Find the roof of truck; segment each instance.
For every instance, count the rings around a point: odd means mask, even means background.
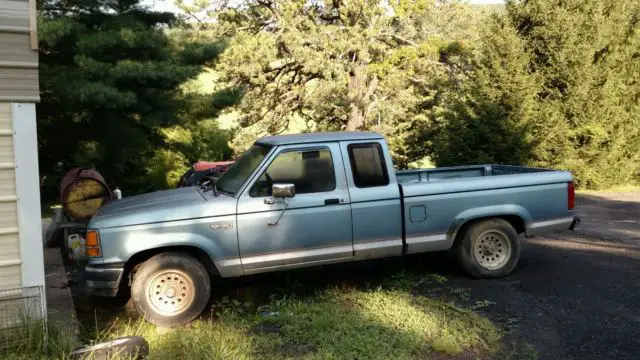
[[[280,145],[299,144],[325,142],[349,141],[356,140],[364,140],[383,139],[383,136],[375,132],[319,132],[315,133],[291,134],[284,135],[267,136],[257,140],[257,143],[267,145]]]

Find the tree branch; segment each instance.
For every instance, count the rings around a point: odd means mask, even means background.
[[[380,36],[386,37],[390,38],[394,40],[399,44],[401,45],[405,45],[415,47],[419,47],[419,45],[415,42],[411,40],[402,37],[395,34],[381,34]]]
[[[333,16],[322,14],[318,16],[320,19],[327,22],[332,23],[338,20],[342,20],[341,19],[340,15],[331,15]]]
[[[257,3],[268,9],[274,16],[278,21],[280,21],[280,17],[273,7],[273,2],[265,0],[257,0]]]
[[[374,76],[369,83],[369,85],[367,91],[364,95],[363,98],[365,99],[373,96],[378,84],[379,80],[377,76],[375,74]]]

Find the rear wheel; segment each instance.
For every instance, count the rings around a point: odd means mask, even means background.
[[[131,288],[131,296],[138,312],[148,321],[159,326],[173,326],[187,323],[199,316],[209,301],[211,288],[209,276],[203,265],[196,259],[186,254],[176,252],[159,254],[151,258],[142,264],[136,273]]]
[[[520,254],[520,245],[517,233],[513,227],[506,221],[502,219],[490,219],[477,222],[468,227],[457,245],[457,256],[462,267],[470,276],[478,278],[496,278],[505,276],[511,273],[516,266],[518,262]]]

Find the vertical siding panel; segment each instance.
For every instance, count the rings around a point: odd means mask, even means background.
[[[13,265],[11,266],[6,266],[0,267],[0,289],[8,289],[17,288],[21,287],[21,265]]]
[[[10,136],[0,134],[0,164],[11,164],[15,162],[13,143],[13,137],[9,135]]]
[[[4,197],[15,196],[16,192],[15,177],[15,171],[12,169],[0,169],[0,198]]]
[[[12,130],[12,124],[10,111],[11,111],[10,103],[6,103],[0,102],[0,131],[5,130]]]
[[[11,166],[14,162],[11,107],[9,103],[0,103],[0,163],[6,165],[6,167],[0,167],[0,289],[13,288],[21,286],[21,268],[20,264],[14,265],[21,260],[20,251],[20,243],[18,230],[17,207],[15,200],[9,200],[16,195],[15,174],[15,169]]]
[[[38,52],[34,50],[37,46],[37,42],[34,42],[35,28],[30,19],[33,15],[30,8],[31,4],[27,1],[16,1],[0,0],[0,101],[15,102],[35,102],[39,100],[38,66]]]
[[[9,261],[20,260],[20,253],[19,238],[18,233],[6,233],[4,234],[0,233],[0,263]],[[0,267],[0,273],[2,268]]]

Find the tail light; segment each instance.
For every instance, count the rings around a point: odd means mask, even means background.
[[[569,182],[568,183],[568,208],[569,210],[573,210],[575,206],[575,192],[574,183],[575,182],[571,181]]]
[[[100,239],[98,231],[94,230],[88,230],[86,234],[85,242],[86,250],[86,255],[90,257],[98,257],[102,256],[101,251],[100,243]]]

